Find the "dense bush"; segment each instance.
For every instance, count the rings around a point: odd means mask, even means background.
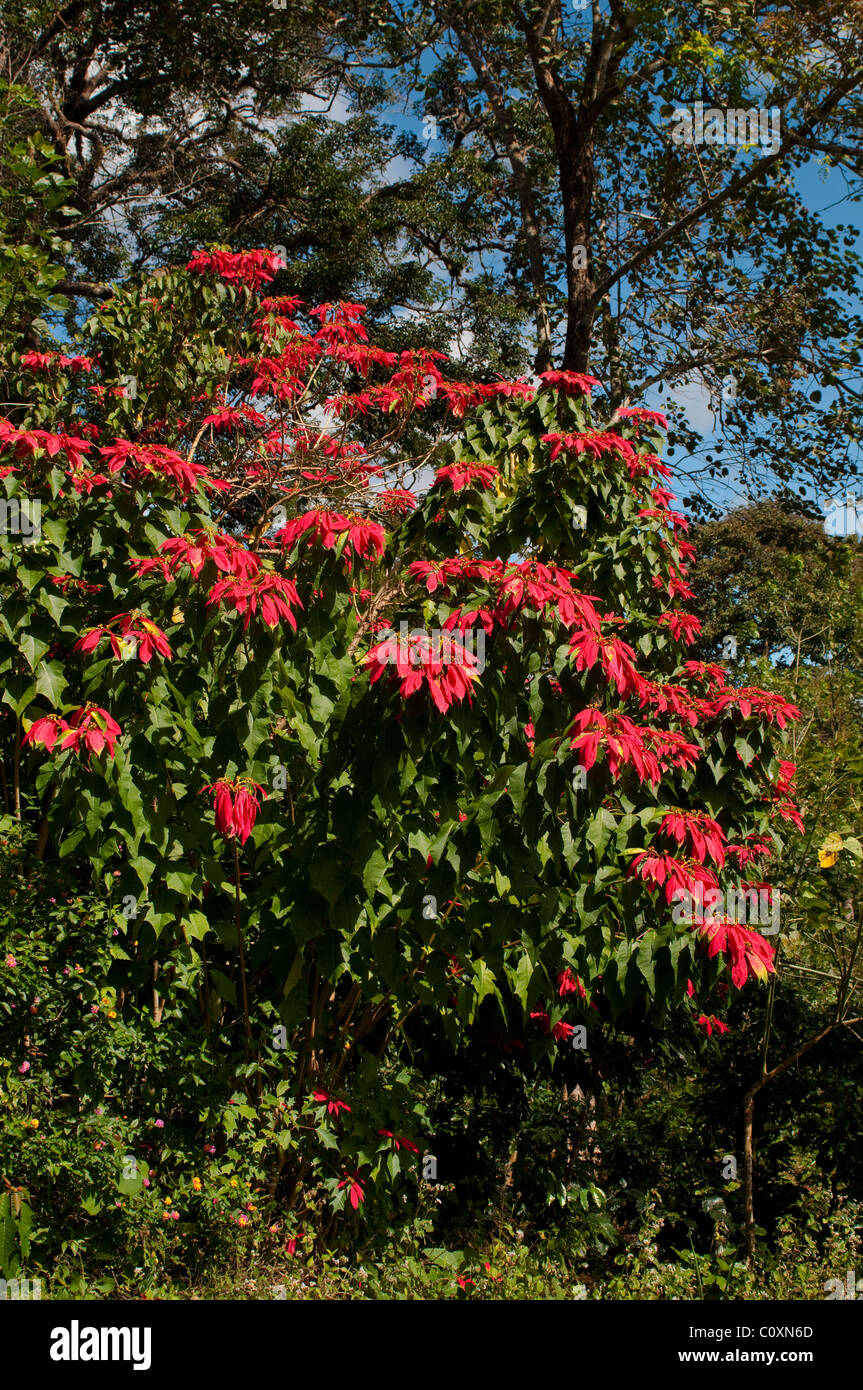
[[[800,823],[781,740],[794,705],[755,687],[730,685],[722,666],[686,659],[699,622],[683,609],[691,551],[659,458],[662,417],[635,408],[595,421],[591,378],[555,371],[529,382],[461,383],[446,378],[436,354],[391,353],[368,342],[361,306],[258,297],[280,265],[270,253],[214,251],[117,291],[87,325],[87,350],[12,351],[5,368],[17,406],[0,426],[7,514],[20,521],[0,560],[3,791],[10,891],[7,1103],[24,1147],[4,1160],[14,1186],[41,1194],[36,1229],[44,1251],[88,1239],[105,1260],[116,1245],[203,1248],[228,1230],[336,1246],[362,1216],[372,1237],[444,1200],[430,1184],[436,1165],[476,1177],[472,1201],[574,1206],[596,1250],[615,1242],[586,1115],[558,1098],[577,1089],[595,1110],[615,1029],[697,1036],[725,1027],[712,1011],[773,969],[773,947],[756,930],[700,906],[700,894],[737,885],[780,848],[782,822]],[[485,1129],[482,1089],[510,1117]],[[454,1088],[459,1116],[448,1126],[439,1103]],[[490,1163],[469,1162],[489,1133]]]

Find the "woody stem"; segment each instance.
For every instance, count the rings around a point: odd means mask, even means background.
[[[239,856],[236,841],[233,845],[235,876],[235,918],[238,940],[245,1042],[246,1056],[248,1061],[251,1048],[251,1033],[248,1003],[244,940],[240,907],[241,896]]]

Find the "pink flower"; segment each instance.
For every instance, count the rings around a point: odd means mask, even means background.
[[[13,969],[17,967],[17,962],[14,956],[10,953],[11,954],[7,955],[5,963],[8,968]]]
[[[26,1074],[30,1069],[30,1064],[28,1061],[24,1061],[18,1068],[20,1074]]]
[[[160,1128],[164,1128],[164,1120],[158,1118],[155,1122],[155,1127]]]

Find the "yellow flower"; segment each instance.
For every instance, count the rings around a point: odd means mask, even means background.
[[[117,1015],[115,1011],[111,1010],[108,1014],[109,1019],[115,1019]]]
[[[172,1201],[173,1200],[169,1197],[165,1197],[164,1201],[165,1205],[171,1205]]]
[[[238,1224],[245,1227],[248,1223],[248,1217],[242,1214],[238,1219]]]
[[[830,867],[835,864],[839,853],[844,849],[844,841],[841,835],[832,831],[825,839],[818,853],[820,868]]]
[[[233,1178],[229,1180],[232,1187],[236,1187],[238,1185],[236,1180],[237,1179]]]
[[[201,1181],[199,1177],[195,1176],[192,1180],[192,1184],[193,1190],[197,1191],[201,1190],[202,1185]]]
[[[33,1118],[29,1122],[34,1129],[38,1129],[40,1122],[38,1118]]]

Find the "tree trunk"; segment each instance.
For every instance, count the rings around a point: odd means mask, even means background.
[[[528,268],[533,294],[533,306],[537,344],[535,369],[538,373],[552,368],[551,330],[548,312],[545,260],[532,185],[524,154],[501,88],[483,57],[476,40],[459,12],[452,20],[452,27],[488,98],[497,128],[504,143],[512,174],[512,184],[518,200],[525,243]]]

